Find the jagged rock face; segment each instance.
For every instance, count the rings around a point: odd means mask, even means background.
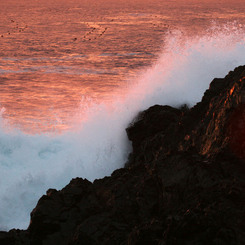
[[[239,113],[236,113],[236,120],[241,121],[241,125],[238,127],[233,123],[238,124],[234,121],[234,114],[238,108],[242,106],[245,102],[245,71],[244,67],[239,67],[234,70],[234,72],[230,72],[224,79],[214,79],[210,85],[210,89],[206,91],[201,103],[192,109],[194,110],[202,111],[202,114],[201,122],[195,127],[193,136],[193,144],[198,145],[200,153],[207,155],[217,154],[223,150],[229,150],[231,142],[239,135],[244,132],[245,127],[243,115]],[[200,109],[200,108],[204,102],[206,106]]]
[[[223,79],[214,79],[211,83],[209,88],[205,93],[201,102],[189,110],[184,108],[178,110],[167,106],[154,106],[139,115],[139,119],[127,129],[128,138],[132,140],[133,150],[133,155],[130,160],[135,164],[135,162],[151,162],[164,155],[169,154],[174,151],[195,151],[207,157],[214,156],[218,153],[231,150],[241,157],[245,156],[241,153],[245,151],[245,72],[245,66],[241,66],[232,71]]]
[[[184,107],[177,109],[167,106],[156,105],[141,113],[126,131],[133,145],[133,151],[125,168],[114,171],[111,176],[92,182],[78,178],[74,179],[61,191],[50,189],[39,201],[36,207],[32,212],[30,225],[27,231],[13,230],[9,232],[0,232],[0,245],[15,245],[19,244],[46,245],[141,245],[245,245],[245,169],[244,154],[245,130],[244,87],[245,66],[237,68],[223,79],[214,79],[205,93],[201,102],[190,109]]]
[[[129,138],[132,142],[133,152],[130,157],[128,163],[133,162],[134,164],[138,162],[142,163],[142,162],[146,163],[151,162],[156,159],[160,151],[166,154],[175,149],[179,140],[177,136],[177,132],[179,125],[181,117],[183,113],[181,110],[167,106],[156,105],[151,107],[147,110],[139,114],[135,121],[126,130]]]

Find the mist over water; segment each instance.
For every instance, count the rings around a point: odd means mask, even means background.
[[[0,132],[0,230],[7,230],[13,228],[26,229],[29,223],[29,215],[39,198],[50,188],[60,189],[69,183],[70,179],[76,177],[86,178],[92,181],[97,178],[101,178],[112,173],[112,171],[123,166],[131,149],[130,143],[127,139],[125,129],[139,111],[143,110],[154,104],[165,104],[176,106],[186,103],[192,106],[201,99],[204,92],[214,77],[223,77],[236,66],[245,64],[245,42],[243,28],[238,29],[231,25],[226,27],[228,31],[216,30],[210,34],[197,37],[188,38],[179,31],[172,32],[166,35],[162,51],[154,65],[139,73],[138,78],[130,82],[127,91],[122,95],[118,94],[111,103],[99,103],[92,100],[82,101],[81,106],[73,116],[73,123],[70,130],[57,135],[50,135],[46,133],[34,135],[28,134],[16,129],[8,130],[2,126]]]
[[[156,64],[151,67],[148,71],[144,73],[140,79],[139,86],[143,92],[144,98],[141,103],[143,110],[153,104],[168,104],[176,106],[186,103],[192,106],[201,99],[205,90],[209,87],[209,83],[216,77],[223,77],[231,70],[239,65],[243,65],[245,60],[243,56],[245,50],[244,45],[245,43],[244,28],[238,28],[232,24],[228,24],[221,27],[213,27],[214,30],[206,35],[189,37],[177,30],[166,36],[165,44]]]

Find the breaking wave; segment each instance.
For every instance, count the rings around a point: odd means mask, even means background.
[[[175,106],[185,103],[192,105],[198,102],[214,77],[224,77],[228,72],[237,66],[245,64],[245,50],[244,27],[230,27],[213,29],[206,35],[195,37],[187,37],[178,31],[170,33],[165,37],[162,52],[159,56],[157,62],[146,70],[141,72],[137,81],[130,81],[126,95],[115,97],[115,101],[108,104],[94,104],[90,102],[87,107],[86,114],[81,120],[76,116],[73,130],[57,135],[30,135],[17,130],[6,131],[2,126],[0,130],[0,230],[7,230],[13,228],[27,228],[31,211],[35,206],[38,200],[48,188],[62,189],[72,177],[83,177],[92,181],[110,174],[114,170],[123,166],[131,149],[130,144],[126,136],[125,129],[138,111],[143,110],[154,104],[167,104]]]

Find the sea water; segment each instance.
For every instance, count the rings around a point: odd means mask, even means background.
[[[0,130],[0,230],[8,230],[12,228],[27,228],[31,211],[48,188],[61,189],[74,177],[86,178],[92,181],[110,174],[114,170],[123,166],[131,149],[130,143],[127,139],[125,129],[139,111],[143,110],[154,104],[166,104],[177,106],[186,103],[191,106],[198,102],[214,77],[223,77],[236,66],[245,64],[245,11],[245,7],[242,1],[236,1],[230,4],[224,1],[157,1],[87,1],[83,0],[53,1],[40,0],[34,1],[25,0],[19,1],[0,1],[0,113],[1,117]]]

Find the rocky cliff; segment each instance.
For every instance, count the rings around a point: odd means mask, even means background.
[[[185,106],[178,108],[156,105],[141,113],[137,117],[127,129],[128,138],[132,141],[133,149],[125,168],[114,171],[112,176],[97,180],[92,183],[85,179],[77,178],[72,180],[66,187],[59,191],[51,189],[41,198],[31,214],[30,224],[28,230],[12,230],[8,232],[0,232],[0,245],[15,245],[20,244],[43,245],[187,245],[245,245],[245,65],[237,68],[222,79],[214,79],[200,102],[192,108]]]

